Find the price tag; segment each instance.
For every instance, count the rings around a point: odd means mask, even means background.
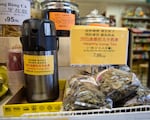
[[[128,29],[124,28],[108,27],[88,26],[73,26],[71,30],[71,41],[70,61],[71,65],[91,65],[110,64],[126,64],[127,62],[128,42]]]
[[[30,1],[28,0],[0,0],[0,24],[18,25],[22,25],[22,23],[25,19],[29,19],[30,17]]]

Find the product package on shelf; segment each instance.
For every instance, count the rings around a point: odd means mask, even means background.
[[[0,62],[1,64],[5,64],[7,68],[8,79],[8,83],[10,91],[12,94],[16,94],[14,93],[17,92],[24,84],[23,79],[24,81],[23,72],[23,60],[21,46],[19,37],[0,37]]]
[[[113,103],[113,107],[119,107],[123,106],[125,102],[129,99],[130,99],[135,96],[136,96],[137,89],[141,84],[140,82],[134,73],[130,72],[122,71],[124,70],[112,69],[111,68],[106,70],[101,73],[99,73],[96,79],[97,83],[98,81],[100,91],[102,91],[105,95],[111,99],[112,99]]]
[[[8,85],[8,81],[7,68],[5,65],[0,65],[0,101],[2,97],[3,99],[3,95],[4,97],[8,92],[9,90]]]
[[[66,90],[65,95],[63,102],[63,109],[66,111],[82,110],[97,109],[110,109],[114,108],[127,107],[145,105],[150,105],[150,89],[146,88],[144,88],[137,77],[133,72],[129,71],[127,71],[115,68],[107,68],[109,69],[105,69],[100,72],[99,72],[94,75],[76,75],[71,77],[67,82],[68,86]]]
[[[75,75],[77,76],[73,76],[68,82],[68,86],[69,88],[66,92],[66,96],[63,102],[64,106],[64,110],[70,111],[73,110],[83,110],[94,109],[98,109],[102,107],[111,108],[111,105],[110,105],[105,97],[105,96],[102,91],[99,91],[98,86],[94,78],[95,77],[84,75]]]
[[[20,87],[22,87],[23,81],[23,70],[22,57],[22,53],[20,41],[21,30],[21,26],[24,19],[29,19],[30,17],[30,1],[26,0],[22,1],[18,0],[12,0],[14,1],[8,0],[4,0],[6,1],[0,1],[1,6],[0,7],[0,15],[1,13],[0,22],[0,63],[2,64],[6,64],[8,71],[8,80],[9,88],[12,94],[15,94]]]

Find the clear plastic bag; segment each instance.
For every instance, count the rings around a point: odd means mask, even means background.
[[[99,109],[103,107],[103,108],[105,107],[110,108],[112,106],[110,102],[113,102],[111,101],[109,102],[106,98],[104,94],[100,91],[99,90],[95,80],[93,77],[84,75],[77,75],[79,76],[74,76],[68,81],[69,89],[67,92],[63,102],[64,104],[64,110],[68,111],[75,110],[80,110],[95,109]]]
[[[101,91],[109,98],[113,100],[113,107],[117,107],[121,106],[127,101],[135,96],[136,96],[136,92],[138,87],[141,85],[139,80],[137,78],[134,73],[130,72],[128,72],[121,70],[113,68],[109,68],[111,69],[107,69],[98,74],[96,80],[99,86],[100,91]]]
[[[137,94],[135,97],[127,101],[124,105],[126,107],[136,106],[143,105],[150,105],[150,89],[142,86],[141,85],[138,89],[136,94]]]

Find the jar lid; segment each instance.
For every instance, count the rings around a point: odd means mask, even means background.
[[[79,6],[75,3],[63,0],[57,0],[59,1],[55,0],[46,0],[42,2],[41,3],[42,9],[70,9],[76,11],[78,13],[79,12],[78,7]]]
[[[90,14],[86,15],[86,17],[82,17],[81,20],[81,24],[95,23],[104,23],[109,24],[109,20],[107,18],[100,14],[98,14],[98,10],[96,9],[92,11],[91,10]]]

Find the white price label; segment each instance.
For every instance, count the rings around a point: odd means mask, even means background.
[[[30,17],[30,1],[28,0],[0,0],[0,24],[18,25],[22,25],[22,23],[25,19],[29,19]]]

